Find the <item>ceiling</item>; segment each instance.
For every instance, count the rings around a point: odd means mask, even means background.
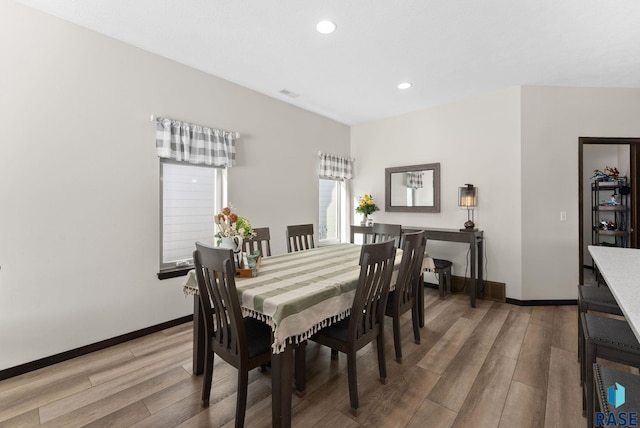
[[[640,88],[640,0],[622,0],[309,0],[17,0],[21,3],[138,47],[349,125],[390,117],[479,95],[515,85]],[[337,23],[337,31],[329,36],[316,33],[315,24],[323,18]],[[413,82],[411,89],[399,90],[396,86],[403,81]],[[295,98],[282,94],[281,89],[300,95]]]

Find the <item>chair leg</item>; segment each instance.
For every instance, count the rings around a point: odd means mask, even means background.
[[[594,376],[594,380],[592,390],[593,403],[592,406],[592,410],[595,420],[595,413],[601,411],[598,395],[599,392],[595,382],[595,373]],[[594,371],[593,367],[592,369],[592,373]]]
[[[419,306],[418,308],[419,303],[416,301],[413,306],[412,309],[412,319],[414,335],[414,341],[416,344],[420,344],[421,338],[420,338],[419,313]]]
[[[444,299],[445,289],[445,273],[441,270],[435,271],[438,275],[439,292],[439,296],[441,300]]]
[[[208,406],[210,399],[210,392],[212,384],[212,379],[214,363],[214,353],[209,349],[209,345],[207,342],[206,349],[207,355],[205,359],[205,368],[203,378],[203,382],[202,393],[201,397],[203,406]]]
[[[381,329],[377,337],[377,347],[378,359],[379,371],[380,379],[381,383],[385,384],[387,375],[386,368],[386,360],[384,350],[384,337]]]
[[[592,427],[594,422],[593,399],[593,365],[596,359],[596,345],[585,341],[584,346],[585,346],[584,353],[584,376],[583,397],[583,411],[585,411],[588,424],[587,426]]]
[[[357,374],[356,357],[356,353],[354,349],[347,351],[347,364],[348,378],[350,401],[351,409],[351,413],[356,417],[358,413],[359,402],[358,397]]]
[[[581,320],[581,313],[588,313],[588,306],[581,300],[579,295],[578,302],[578,308],[577,312],[578,324],[578,360],[580,363],[583,354],[582,349],[584,337],[583,339],[583,328]],[[581,379],[582,382],[582,376]]]
[[[396,360],[398,362],[402,362],[402,351],[401,338],[400,323],[399,314],[394,313],[393,317],[393,330],[394,344]]]
[[[331,360],[338,360],[339,358],[339,352],[337,350],[333,349],[331,349]]]
[[[418,300],[419,318],[419,324],[420,328],[424,327],[425,323],[424,318],[424,276],[422,273],[419,278],[418,289],[418,294],[419,302]]]
[[[578,355],[580,370],[580,386],[584,388],[585,376],[587,368],[585,367],[586,339],[584,324],[586,322],[583,315],[579,313],[578,333],[579,341],[578,343],[579,347],[579,355]],[[586,408],[583,404],[583,410]]]
[[[240,428],[244,426],[244,422],[246,409],[247,400],[248,378],[248,372],[245,367],[241,366],[238,370],[238,376],[237,399],[235,421],[235,427]]]
[[[578,362],[580,363],[582,358],[583,350],[582,352],[584,338],[583,329],[583,328],[580,315],[581,314],[580,307],[579,305],[578,308]],[[582,372],[581,374],[581,378],[580,379],[582,385],[582,383],[583,378],[582,377]]]
[[[582,326],[582,322],[580,318],[580,313],[582,312],[578,312],[578,362],[581,363],[582,361],[582,357],[584,354],[584,327]],[[580,385],[582,385],[583,377],[582,379],[582,374],[581,372],[580,381]],[[580,306],[578,306],[578,311],[580,311]]]
[[[296,393],[300,396],[304,395],[306,391],[306,347],[307,341],[303,341],[296,346],[295,353],[295,371],[294,369],[295,381]]]

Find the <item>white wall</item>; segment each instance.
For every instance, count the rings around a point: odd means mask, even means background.
[[[424,110],[388,119],[352,127],[351,138],[352,156],[356,158],[353,195],[371,193],[382,210],[372,214],[376,222],[397,223],[404,225],[460,229],[467,218],[467,212],[457,206],[458,187],[470,182],[478,187],[479,195],[475,218],[477,227],[485,231],[487,279],[507,283],[507,295],[512,298],[521,299],[521,279],[520,126],[520,88],[510,88],[496,93],[437,108]],[[441,163],[441,213],[384,213],[384,168],[437,162]],[[432,256],[453,260],[453,274],[465,275],[467,244],[428,241],[427,250]],[[359,216],[353,216],[353,222],[359,222]]]
[[[578,137],[640,137],[640,89],[553,88],[549,87],[522,87],[522,94],[522,259],[522,298],[527,300],[546,299],[575,299],[579,272],[581,264],[578,258],[579,233],[578,212]],[[562,210],[567,211],[567,222],[559,222],[559,214]]]
[[[151,113],[242,133],[237,149],[238,166],[229,171],[229,200],[237,212],[249,218],[255,226],[270,226],[274,253],[285,252],[285,224],[318,222],[317,151],[349,156],[349,127],[300,109],[11,2],[0,2],[0,47],[2,66],[0,77],[0,197],[0,370],[188,315],[193,303],[181,293],[182,278],[157,281],[159,242],[159,162],[155,152],[155,128],[149,120]]]
[[[486,279],[506,283],[507,297],[520,300],[550,300],[575,299],[580,265],[578,258],[578,137],[640,137],[640,89],[612,89],[523,87],[513,88],[458,103],[352,127],[352,154],[356,159],[356,179],[353,184],[354,194],[372,193],[383,207],[384,197],[384,167],[441,162],[441,214],[379,213],[373,215],[376,221],[419,226],[457,228],[465,221],[465,213],[456,207],[457,187],[470,182],[479,187],[479,206],[476,212],[476,225],[485,231],[488,261]],[[454,261],[454,275],[464,275],[466,266],[466,250],[458,244],[430,242],[427,249],[431,254]],[[567,211],[567,221],[560,222],[560,211]]]

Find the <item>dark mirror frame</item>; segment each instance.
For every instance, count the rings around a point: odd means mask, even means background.
[[[440,163],[432,163],[430,164],[426,164],[407,166],[385,168],[385,211],[390,212],[423,212],[440,213]],[[434,206],[391,206],[391,173],[398,173],[416,171],[424,171],[427,170],[433,170],[433,184]]]

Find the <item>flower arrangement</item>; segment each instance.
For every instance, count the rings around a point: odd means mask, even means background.
[[[366,217],[379,209],[374,202],[372,196],[368,194],[364,194],[363,196],[359,198],[359,203],[355,210],[357,213],[364,214]]]
[[[246,218],[233,213],[229,207],[225,207],[222,211],[215,216],[214,220],[218,228],[218,232],[214,235],[218,240],[218,245],[219,245],[223,237],[228,237],[239,236],[244,239],[254,237],[255,233],[251,225],[250,221]]]

